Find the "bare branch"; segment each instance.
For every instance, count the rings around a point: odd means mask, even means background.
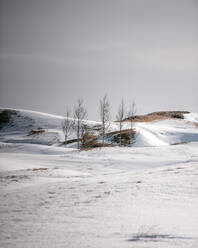
[[[84,133],[83,129],[84,131],[84,119],[88,118],[87,117],[87,111],[84,106],[83,100],[82,99],[78,99],[76,106],[74,108],[74,121],[73,125],[74,129],[76,132],[78,143],[78,150],[80,147],[80,140],[82,136],[83,132]]]
[[[104,141],[106,134],[106,133],[108,129],[108,123],[110,120],[110,105],[108,100],[107,93],[100,102],[99,108],[100,110],[100,117],[102,124],[102,131],[103,145],[104,147]]]
[[[135,101],[133,101],[131,105],[127,114],[127,118],[129,119],[131,126],[131,130],[133,127],[134,118],[137,112],[137,109]]]
[[[116,119],[119,123],[120,139],[120,147],[122,144],[122,137],[121,139],[122,134],[121,136],[122,131],[123,123],[125,116],[125,106],[123,98],[118,109],[117,116],[116,114]]]
[[[63,134],[64,132],[64,137],[65,145],[67,145],[68,136],[69,136],[72,130],[72,123],[71,116],[70,112],[71,113],[69,109],[67,109],[63,120],[61,123]]]

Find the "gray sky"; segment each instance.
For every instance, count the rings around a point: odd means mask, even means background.
[[[46,112],[54,114],[63,114],[67,106],[72,107],[79,97],[84,98],[89,114],[89,119],[98,119],[98,101],[107,92],[112,108],[113,116],[123,96],[128,104],[135,100],[140,113],[162,110],[186,110],[198,112],[198,45],[198,0],[0,0],[0,105],[4,107],[22,108]]]

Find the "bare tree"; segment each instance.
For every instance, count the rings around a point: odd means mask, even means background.
[[[104,141],[106,134],[106,133],[108,129],[108,124],[110,120],[110,105],[108,100],[107,93],[100,101],[99,110],[100,108],[100,117],[102,124],[102,142],[104,147]]]
[[[69,109],[67,109],[63,120],[62,120],[61,124],[64,135],[64,141],[66,146],[67,144],[68,137],[72,130],[72,123],[71,116],[70,112],[71,113]]]
[[[135,101],[133,101],[131,105],[127,114],[127,117],[130,122],[131,129],[130,138],[130,142],[132,145],[134,141],[133,126],[134,122],[134,118],[137,113],[137,109]]]
[[[125,106],[123,98],[118,109],[117,116],[116,114],[116,119],[119,123],[119,127],[120,143],[120,147],[122,144],[122,136],[121,138],[122,134],[121,136],[122,132],[123,123],[125,116]]]
[[[133,127],[134,118],[137,112],[137,109],[135,101],[133,101],[131,105],[127,114],[127,117],[130,122],[131,130]]]
[[[86,127],[84,120],[87,116],[87,111],[84,106],[83,100],[81,99],[80,98],[77,102],[76,106],[74,108],[74,120],[73,127],[76,132],[77,139],[78,145],[78,150],[80,147],[80,139],[81,139],[83,134],[85,130],[85,125]]]

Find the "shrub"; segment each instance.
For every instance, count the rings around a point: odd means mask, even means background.
[[[97,141],[97,136],[92,134],[88,132],[87,132],[83,135],[82,140],[82,147],[84,148],[93,147],[97,147],[98,142]]]
[[[65,145],[77,142],[79,140],[75,139],[72,139],[62,142],[63,145]]]
[[[105,147],[111,147],[115,145],[111,144],[107,144],[109,143],[102,144],[102,143],[98,141],[98,136],[88,132],[87,132],[83,135],[82,140],[82,144],[81,148],[84,150],[85,148],[85,150],[94,148]]]
[[[122,145],[127,146],[128,144],[129,146],[131,142],[131,138],[130,133],[121,133],[121,141]],[[118,143],[119,145],[120,141],[120,134],[116,134],[118,135],[114,135],[112,140],[114,143]]]
[[[123,146],[130,146],[133,142],[135,135],[135,130],[133,129],[126,129],[128,130],[123,130],[121,134],[121,142]],[[111,137],[111,141],[114,143],[115,143],[119,144],[120,142],[120,135],[119,131],[114,131],[116,132],[111,132],[107,134],[110,139]]]
[[[11,123],[11,119],[12,115],[16,115],[17,113],[17,112],[13,110],[6,109],[4,110],[0,113],[0,128],[2,128],[7,124]]]

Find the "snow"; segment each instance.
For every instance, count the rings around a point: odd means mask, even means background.
[[[196,113],[191,113],[187,114],[184,114],[184,119],[188,121],[194,122],[198,122],[198,114]]]
[[[195,123],[189,123],[188,121],[184,120],[162,120],[164,121],[160,121],[151,123],[136,123],[135,127],[137,131],[136,136],[136,141],[135,146],[158,146],[169,145],[179,143],[183,143],[187,142],[198,141],[198,128],[193,124]]]
[[[58,140],[61,139],[60,117],[29,111],[19,110],[20,116],[15,116],[14,125],[1,129],[0,143],[0,247],[7,248],[43,248],[52,247],[59,248],[63,247],[98,248],[131,248],[165,248],[169,247],[180,248],[197,248],[198,238],[198,129],[194,124],[197,114],[186,114],[184,120],[166,120],[150,123],[136,123],[136,141],[133,147],[117,147],[99,148],[86,151],[79,151],[74,148],[60,146]],[[45,134],[45,139],[40,135],[33,137],[27,136],[30,130],[39,127],[44,128],[47,133],[55,133],[53,137]],[[116,130],[118,124],[112,123],[112,129]],[[130,124],[125,123],[125,129]],[[88,123],[95,125],[93,121]]]

